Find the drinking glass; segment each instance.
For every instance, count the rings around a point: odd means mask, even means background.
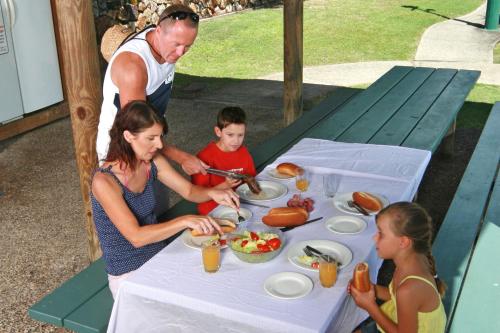
[[[329,174],[323,176],[323,185],[324,193],[328,198],[334,197],[334,196],[338,191],[341,179],[341,175],[335,174]]]
[[[326,260],[322,258],[320,258],[319,267],[319,272],[320,282],[323,287],[328,288],[329,288],[335,285],[337,278],[337,265],[336,261],[332,260]]]
[[[205,272],[212,273],[217,272],[220,266],[220,244],[218,240],[209,240],[202,243],[202,258]]]
[[[306,170],[307,169],[302,169],[299,174],[295,177],[295,183],[296,187],[299,191],[303,192],[307,191],[310,184],[311,178],[311,176],[310,171]]]

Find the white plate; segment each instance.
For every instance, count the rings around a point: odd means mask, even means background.
[[[335,233],[342,234],[356,234],[360,233],[366,229],[367,225],[366,221],[358,217],[352,216],[348,216],[345,215],[341,216],[336,216],[328,219],[325,224],[326,228],[331,231]]]
[[[350,264],[352,260],[352,253],[350,249],[346,246],[337,242],[328,240],[308,240],[306,241],[302,241],[293,245],[288,251],[287,256],[290,262],[296,266],[304,269],[314,271],[318,271],[316,269],[304,264],[298,260],[298,257],[304,255],[303,248],[308,245],[320,251],[325,254],[331,255],[341,263],[339,270]]]
[[[353,192],[348,192],[346,193],[340,193],[335,195],[333,199],[333,203],[336,208],[343,212],[350,214],[359,215],[364,215],[359,212],[353,206],[352,208],[348,206],[347,202],[352,199]],[[369,193],[375,196],[382,202],[383,208],[390,204],[389,203],[388,199],[383,196],[379,194]],[[378,213],[378,211],[371,211],[367,210],[370,215],[374,215]]]
[[[271,168],[267,170],[267,174],[271,177],[279,180],[288,179],[294,178],[295,177],[290,175],[279,173],[275,168]]]
[[[313,283],[310,278],[301,273],[291,272],[282,272],[273,275],[267,278],[264,283],[264,290],[271,296],[283,299],[294,299],[303,297],[310,293],[313,287]]]
[[[237,213],[235,209],[229,207],[225,207],[221,206],[217,208],[215,212],[210,213],[209,215],[216,218],[226,219],[230,220],[236,224],[239,224]],[[240,207],[240,214],[245,220],[245,221],[249,220],[252,216],[252,212],[246,208]]]
[[[268,201],[277,199],[282,197],[287,194],[288,188],[284,185],[275,181],[259,180],[258,182],[262,191],[258,195],[251,192],[247,184],[243,184],[236,189],[236,191],[240,196],[240,197],[249,201]]]
[[[211,235],[213,236],[201,236],[193,237],[189,229],[186,229],[181,235],[182,240],[184,244],[188,247],[198,250],[201,250],[201,246],[203,242],[208,240],[215,236]],[[223,246],[222,245],[221,249],[226,248],[227,244]]]

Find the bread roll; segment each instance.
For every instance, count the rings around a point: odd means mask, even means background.
[[[352,286],[358,290],[362,292],[366,292],[370,290],[371,284],[369,274],[369,267],[367,263],[366,262],[362,262],[357,264],[353,272]]]
[[[279,227],[296,226],[304,224],[308,218],[308,212],[304,208],[298,207],[280,207],[278,208],[273,208],[269,211],[267,215],[262,218],[263,223],[269,226],[274,227]]]
[[[220,225],[222,230],[224,233],[228,233],[233,232],[236,228],[236,227],[235,223],[230,220],[226,219],[222,219],[217,218],[213,219]],[[205,236],[207,235],[195,229],[191,229],[191,235],[194,237],[201,236]],[[212,234],[216,233],[215,229]]]
[[[352,196],[353,197],[353,201],[359,205],[367,210],[376,212],[382,210],[383,206],[382,202],[376,197],[367,192],[354,192]]]
[[[296,176],[302,173],[303,169],[300,167],[292,163],[287,162],[279,164],[276,168],[276,170],[281,174],[292,176]]]

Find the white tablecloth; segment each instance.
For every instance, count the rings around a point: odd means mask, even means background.
[[[114,305],[107,332],[328,332],[349,332],[366,317],[366,313],[347,298],[346,287],[356,263],[364,260],[370,264],[372,281],[376,281],[376,275],[382,261],[377,257],[372,238],[376,228],[373,217],[365,218],[369,225],[362,233],[355,235],[343,235],[335,234],[326,229],[324,222],[330,217],[345,214],[335,208],[331,201],[324,196],[322,189],[322,175],[328,173],[339,173],[343,175],[339,192],[366,191],[382,194],[392,202],[413,199],[431,156],[431,152],[400,147],[342,143],[313,139],[303,139],[260,173],[258,179],[270,179],[267,170],[286,160],[308,168],[314,172],[310,188],[302,195],[315,199],[315,208],[309,218],[325,217],[320,221],[287,231],[285,246],[279,256],[269,262],[260,264],[250,264],[239,261],[229,250],[223,250],[221,268],[216,274],[204,273],[199,251],[186,247],[180,237],[130,276],[122,285]],[[289,247],[299,241],[312,239],[333,240],[348,246],[353,251],[353,261],[340,271],[336,285],[328,289],[321,287],[317,273],[301,269],[291,264],[286,257]],[[263,288],[263,281],[272,274],[285,271],[299,272],[309,276],[314,284],[313,290],[305,297],[293,300],[278,299],[268,295]],[[265,203],[274,207],[286,206],[286,202],[295,191],[293,180],[283,180],[290,192],[285,197]],[[259,223],[269,209],[243,205],[253,211],[252,223]]]

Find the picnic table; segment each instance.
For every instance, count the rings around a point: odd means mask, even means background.
[[[169,331],[174,329],[180,332],[216,331],[220,327],[233,332],[327,332],[340,322],[339,313],[344,318],[343,325],[335,328],[334,332],[350,332],[366,317],[366,313],[355,306],[343,309],[347,295],[346,289],[356,263],[366,261],[372,269],[372,278],[375,282],[381,259],[377,257],[372,237],[376,231],[373,214],[360,220],[366,223],[366,228],[355,234],[332,232],[326,227],[330,218],[361,215],[356,211],[348,208],[345,200],[352,197],[352,191],[370,191],[385,199],[385,203],[411,199],[415,194],[431,156],[430,152],[400,147],[332,142],[327,140],[303,139],[258,175],[258,181],[269,181],[286,186],[288,192],[274,200],[258,202],[274,207],[283,207],[294,193],[300,193],[295,187],[294,179],[275,179],[270,176],[279,162],[294,162],[312,173],[312,181],[307,191],[302,193],[302,197],[310,197],[316,202],[310,218],[323,217],[323,220],[288,231],[285,236],[284,245],[280,254],[269,262],[257,264],[243,263],[228,250],[223,250],[221,268],[216,274],[204,273],[200,251],[191,248],[185,237],[178,238],[130,276],[122,285],[116,299],[107,332]],[[352,261],[342,256],[342,252],[333,251],[342,263],[335,286],[329,290],[321,287],[317,271],[311,271],[298,264],[294,254],[296,245],[308,241],[332,241],[346,246],[352,254]],[[304,274],[313,282],[314,287],[310,293],[299,299],[278,299],[267,294],[263,286],[267,277],[280,272],[292,272]],[[323,193],[322,176],[331,173],[342,176],[337,196],[330,200]],[[248,205],[242,205],[252,211],[253,215],[249,222],[250,226],[258,224],[269,209]],[[211,213],[215,215],[224,207],[219,207]]]
[[[479,71],[396,66],[385,74],[365,90],[357,93],[353,90],[343,90],[328,97],[293,123],[257,146],[249,149],[259,170],[270,164],[300,140],[307,137],[345,142],[370,143],[416,148],[435,152],[442,143],[452,136],[456,116],[479,76]],[[29,310],[29,315],[35,319],[79,332],[105,332],[107,326],[113,303],[107,284],[107,279],[101,258],[35,304]],[[167,212],[167,218],[195,212],[196,206],[183,200]]]

